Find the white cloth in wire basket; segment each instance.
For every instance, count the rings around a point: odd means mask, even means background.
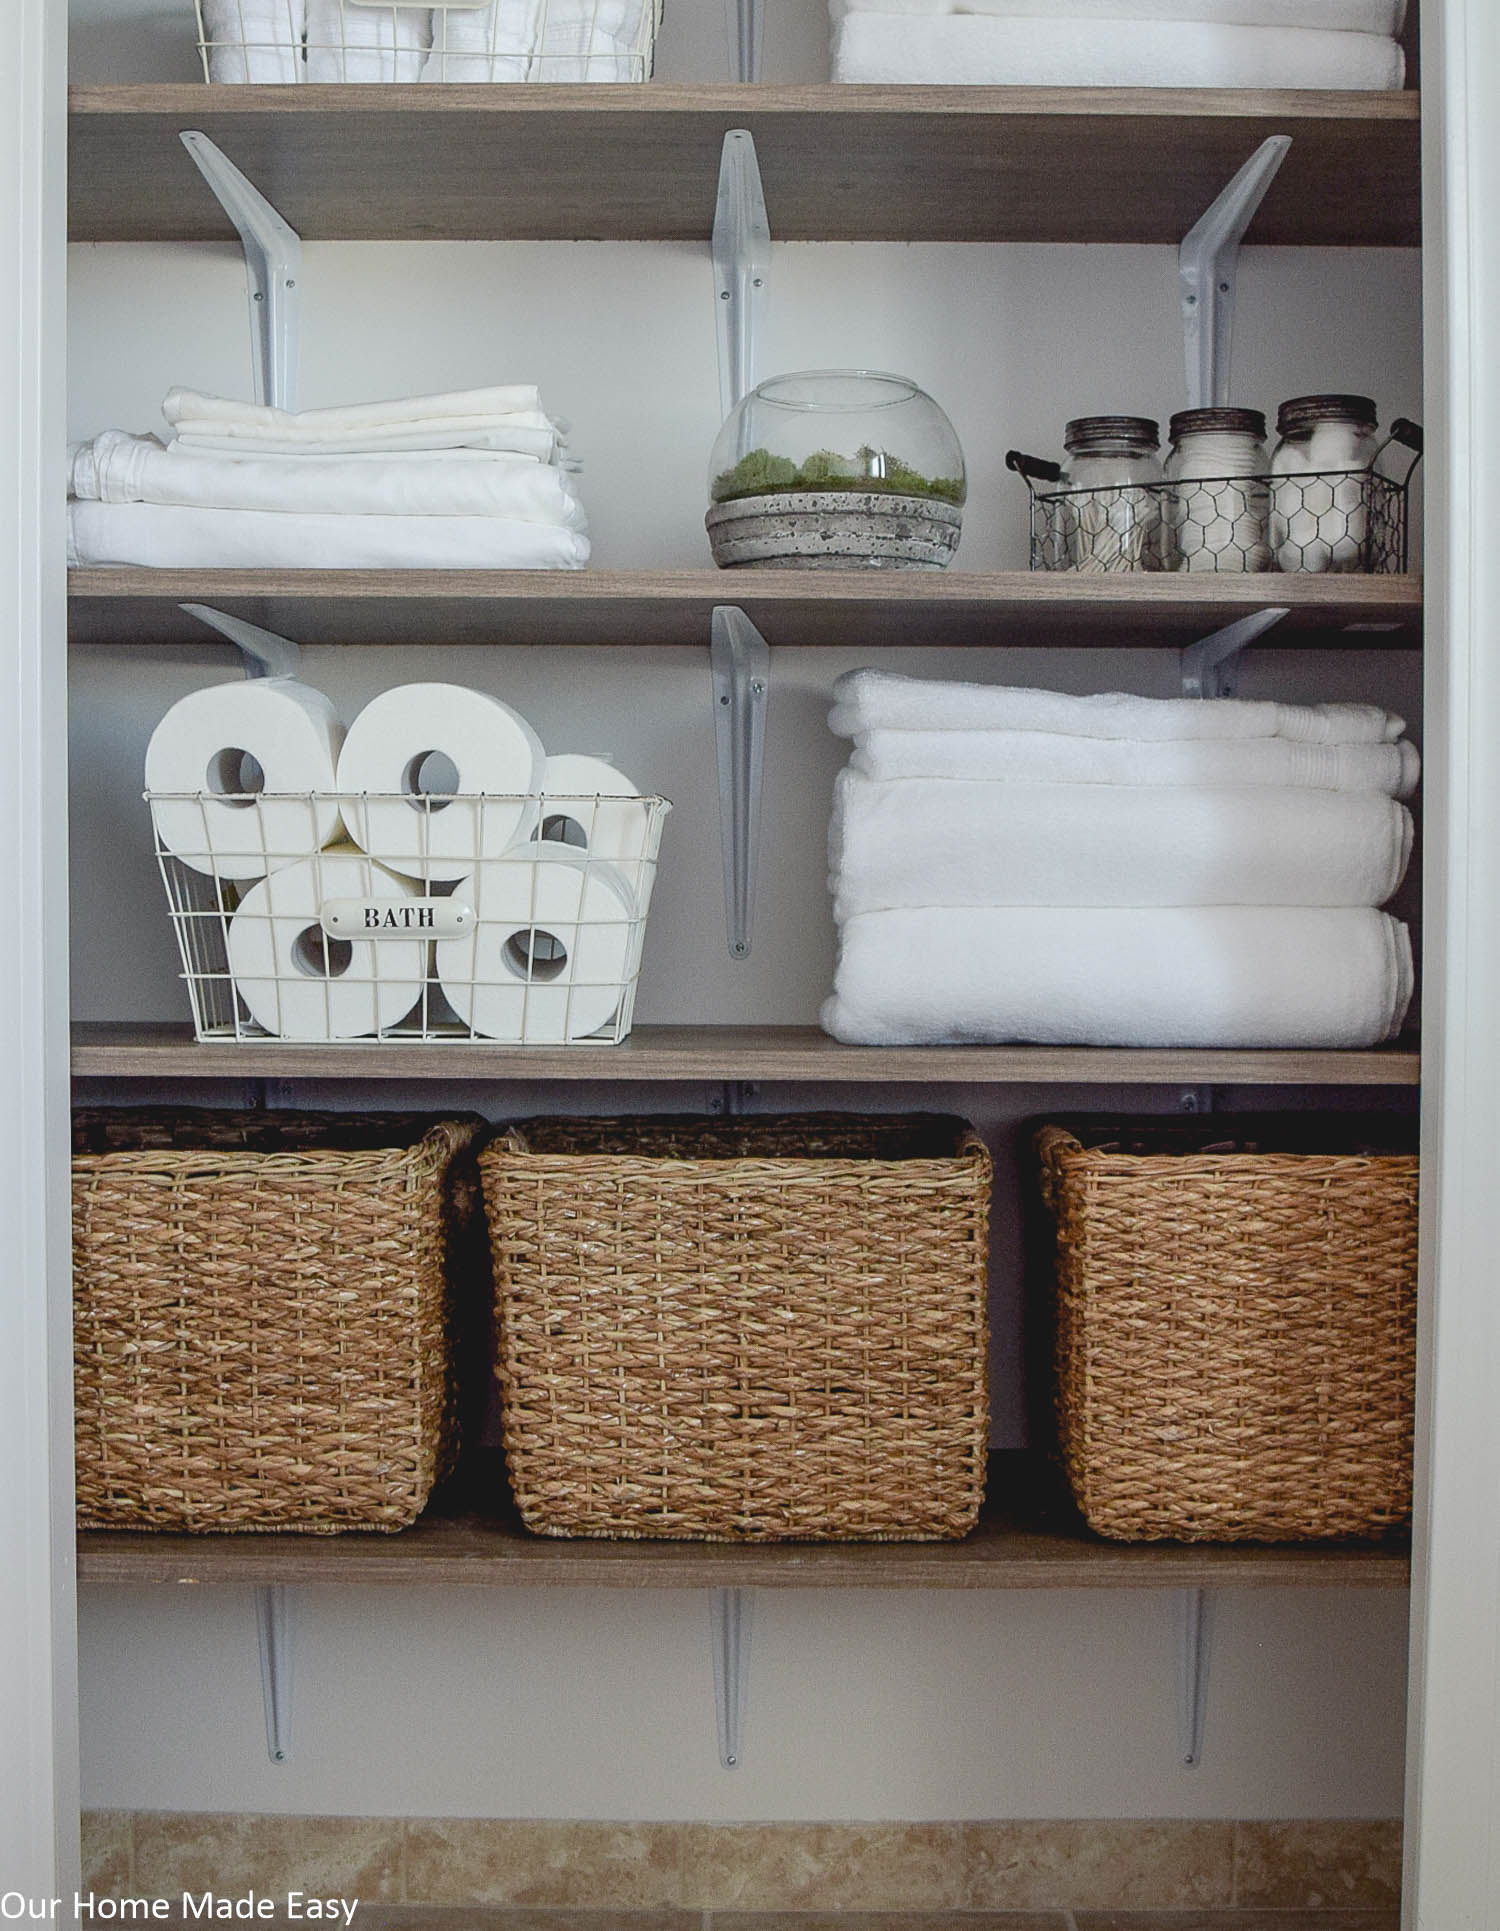
[[[651,78],[661,0],[480,0],[480,4],[397,5],[391,0],[194,0],[205,79],[213,83],[546,82],[639,82]]]

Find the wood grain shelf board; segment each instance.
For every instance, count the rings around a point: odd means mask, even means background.
[[[1416,647],[1421,637],[1422,583],[1417,576],[1154,575],[1082,577],[1065,573],[792,572],[776,570],[517,572],[150,570],[138,568],[89,568],[70,571],[70,636],[78,643],[186,645],[226,652],[230,647],[177,605],[200,601],[306,643],[706,646],[713,606],[730,602],[745,610],[773,646],[1180,646],[1269,603],[1289,606],[1289,615],[1255,646]]]
[[[1406,1044],[1365,1050],[1265,1051],[1008,1046],[869,1047],[840,1045],[813,1027],[639,1026],[618,1046],[516,1046],[478,1042],[347,1042],[331,1046],[280,1042],[195,1042],[186,1025],[83,1022],[74,1026],[72,1061],[74,1076],[107,1079],[210,1080],[268,1079],[505,1081],[670,1082],[735,1080],[824,1084],[1033,1084],[1384,1087],[1416,1086],[1420,1055]]]
[[[1416,93],[1001,88],[681,85],[489,86],[221,86],[178,84],[79,86],[70,90],[70,234],[76,241],[229,240],[234,234],[176,137],[186,127],[205,131],[307,239],[708,239],[723,133],[741,126],[755,134],[772,235],[778,239],[1175,243],[1267,134],[1291,134],[1293,148],[1248,232],[1251,242],[1411,247],[1419,237],[1419,103]]]

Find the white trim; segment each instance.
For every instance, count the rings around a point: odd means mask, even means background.
[[[5,61],[0,62],[0,451],[0,814],[0,1015],[0,1236],[5,1260],[0,1269],[0,1890],[71,1901],[79,1858],[71,1459],[71,1358],[67,1130],[66,653],[60,475],[65,421],[65,6],[62,0],[20,0],[7,13]]]
[[[1500,1263],[1500,567],[1500,379],[1500,118],[1494,109],[1500,72],[1500,16],[1492,0],[1423,0],[1426,277],[1427,418],[1432,450],[1428,491],[1427,826],[1424,976],[1423,1313],[1419,1363],[1417,1556],[1414,1574],[1405,1909],[1407,1931],[1500,1931]]]

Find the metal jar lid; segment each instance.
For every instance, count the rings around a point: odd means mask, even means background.
[[[1186,436],[1202,433],[1248,435],[1263,442],[1266,432],[1266,420],[1262,411],[1244,408],[1220,406],[1192,409],[1176,413],[1170,418],[1169,431],[1171,441],[1176,445]]]
[[[1345,421],[1374,430],[1379,422],[1375,401],[1367,396],[1340,394],[1322,394],[1293,398],[1280,404],[1277,419],[1277,436],[1296,435],[1322,422]]]
[[[1127,415],[1100,415],[1069,420],[1065,426],[1064,447],[1069,453],[1107,443],[1150,452],[1160,447],[1160,430],[1157,420]]]

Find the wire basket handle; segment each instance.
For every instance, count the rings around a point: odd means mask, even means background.
[[[1006,468],[1022,476],[1030,488],[1035,480],[1056,484],[1062,480],[1063,472],[1062,466],[1058,463],[1035,457],[1013,449],[1007,452],[1005,458]]]

